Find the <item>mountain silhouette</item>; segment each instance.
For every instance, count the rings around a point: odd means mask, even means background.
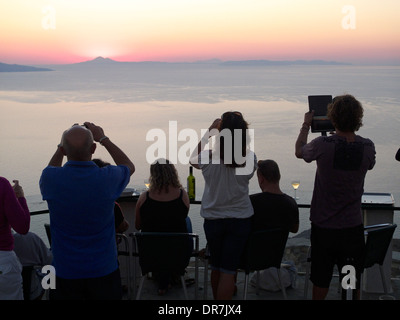
[[[116,63],[120,63],[120,62],[113,60],[109,58],[105,58],[100,56],[94,59],[82,62],[76,63],[79,64],[107,64]]]

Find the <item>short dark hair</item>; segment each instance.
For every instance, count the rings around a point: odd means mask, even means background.
[[[362,121],[363,115],[363,108],[360,102],[351,95],[347,94],[346,95],[338,96],[334,98],[332,103],[328,105],[328,110],[327,114],[335,128],[341,131],[346,132],[354,132],[358,130],[363,125]]]
[[[259,160],[258,163],[258,172],[268,181],[272,183],[277,183],[279,182],[281,177],[279,167],[277,163],[273,160]]]

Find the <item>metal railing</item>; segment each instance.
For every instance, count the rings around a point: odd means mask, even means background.
[[[382,205],[378,204],[374,204],[362,203],[361,207],[363,211],[364,210],[366,209],[381,210],[400,211],[400,207],[398,207],[391,205],[382,204]],[[139,196],[123,196],[119,198],[118,198],[117,202],[133,202],[137,201],[138,197]],[[45,209],[41,210],[35,211],[30,212],[31,216],[36,215],[45,214],[49,213],[49,209]],[[298,204],[298,207],[301,208],[309,209],[311,206],[311,204]],[[197,200],[191,201],[189,202],[192,204],[201,205],[201,201]]]

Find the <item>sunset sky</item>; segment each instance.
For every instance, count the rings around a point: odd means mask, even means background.
[[[0,0],[0,63],[31,64],[74,63],[102,56],[121,61],[191,61],[210,59],[233,60],[265,59],[274,60],[320,59],[365,64],[400,64],[400,0],[394,0],[249,0],[33,0]]]

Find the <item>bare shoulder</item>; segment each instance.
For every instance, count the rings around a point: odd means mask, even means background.
[[[141,193],[137,201],[136,207],[137,206],[138,206],[142,205],[146,198],[146,195],[147,191],[145,191]]]

